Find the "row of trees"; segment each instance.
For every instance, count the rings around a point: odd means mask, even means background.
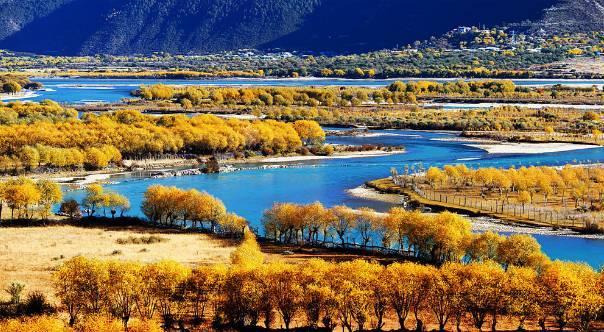
[[[0,221],[6,213],[5,206],[10,210],[10,219],[31,219],[35,218],[48,219],[51,213],[52,207],[62,201],[62,192],[60,186],[54,182],[49,180],[40,180],[36,182],[28,178],[21,177],[3,182],[0,182]]]
[[[121,161],[122,157],[147,157],[170,153],[199,154],[230,153],[262,153],[268,155],[297,152],[305,144],[321,144],[325,138],[324,132],[316,122],[302,120],[295,123],[285,123],[272,120],[262,121],[224,120],[214,116],[204,115],[191,118],[184,116],[167,116],[157,117],[147,116],[135,111],[119,111],[114,113],[98,116],[88,113],[80,119],[68,119],[54,122],[38,121],[34,125],[22,123],[0,126],[0,163],[5,170],[21,167],[30,168],[45,165],[55,167],[77,167],[84,165],[93,168],[103,168],[109,164]]]
[[[97,147],[92,147],[83,149],[77,148],[59,148],[37,144],[34,146],[26,146],[20,149],[16,154],[11,157],[5,157],[2,161],[2,167],[5,172],[17,168],[24,168],[27,172],[43,166],[62,169],[78,169],[83,167],[89,170],[96,170],[105,168],[111,165],[119,165],[122,160],[122,156],[119,150],[111,145],[104,145]]]
[[[185,228],[190,222],[192,227],[208,225],[212,233],[216,232],[219,226],[221,233],[241,234],[247,225],[247,221],[243,218],[235,214],[228,213],[222,201],[204,192],[200,192],[196,190],[182,190],[175,187],[150,186],[145,193],[142,208],[143,212],[148,219],[153,222],[169,225],[174,225],[180,221]]]
[[[317,202],[309,205],[299,205],[288,203],[276,204],[264,214],[263,223],[266,236],[281,243],[290,243],[331,244],[336,237],[341,247],[348,247],[358,242],[361,248],[367,248],[371,241],[376,241],[374,246],[387,251],[396,250],[400,253],[427,262],[442,264],[448,262],[473,262],[494,261],[505,267],[513,265],[535,267],[542,266],[547,260],[536,240],[529,236],[519,235],[504,237],[490,232],[478,234],[471,233],[471,225],[469,221],[458,215],[446,212],[434,215],[423,214],[416,211],[408,211],[401,208],[394,208],[384,215],[367,208],[356,210],[343,206],[338,206],[327,209]]]
[[[397,81],[382,89],[361,88],[355,87],[350,88],[332,87],[255,87],[233,88],[195,86],[183,87],[177,87],[160,84],[151,86],[143,86],[132,94],[147,100],[178,101],[184,108],[190,108],[194,106],[225,105],[288,106],[294,105],[315,107],[320,106],[358,106],[365,103],[414,104],[417,97],[447,97],[502,98],[565,99],[590,98],[601,99],[601,92],[594,88],[574,88],[559,86],[548,88],[536,88],[518,87],[510,80],[501,80],[467,81],[460,80],[453,82],[419,81],[410,81],[405,83]]]
[[[513,106],[503,106],[485,110],[441,110],[423,109],[412,106],[402,107],[395,110],[378,106],[370,108],[348,109],[344,108],[330,109],[302,107],[286,107],[265,109],[261,112],[271,119],[287,121],[294,121],[302,119],[314,120],[324,124],[336,124],[350,126],[361,125],[384,128],[427,130],[487,131],[492,132],[493,136],[509,132],[507,136],[500,138],[511,140],[522,138],[527,140],[538,139],[542,141],[561,140],[570,140],[574,138],[568,135],[593,135],[593,129],[604,130],[599,121],[601,114],[594,112],[586,112],[570,109],[546,108],[537,110]],[[539,134],[539,137],[526,137],[523,132],[531,131]],[[589,138],[582,141],[594,143],[593,138]],[[563,132],[567,135],[560,136]]]
[[[81,208],[83,208],[87,216],[92,217],[102,210],[103,216],[107,216],[107,209],[110,213],[113,220],[114,219],[119,210],[119,217],[123,217],[126,212],[131,209],[130,201],[124,196],[115,192],[106,190],[99,184],[91,184],[85,188],[85,195],[80,206],[75,200],[68,200],[61,205],[60,211],[72,218],[81,213]]]
[[[228,105],[279,106],[289,106],[293,105],[314,107],[321,106],[358,106],[363,103],[374,102],[381,103],[385,102],[392,103],[416,103],[416,97],[411,92],[401,91],[390,91],[386,89],[352,88],[326,87],[315,88],[301,87],[257,87],[235,88],[193,87],[173,87],[165,85],[155,85],[153,86],[145,87],[133,92],[134,95],[149,100],[173,100],[179,102],[183,107],[188,108],[195,106]]]
[[[550,262],[537,269],[512,265],[504,269],[499,265],[488,261],[467,264],[448,263],[438,268],[414,263],[394,263],[387,266],[360,260],[332,264],[318,259],[306,261],[302,264],[266,263],[253,235],[247,232],[243,243],[231,256],[231,265],[198,266],[194,270],[174,262],[162,262],[151,264],[108,262],[77,257],[63,264],[52,276],[57,294],[73,325],[82,317],[104,313],[121,321],[126,328],[133,317],[143,320],[161,318],[166,329],[175,325],[183,329],[190,323],[200,322],[211,317],[214,326],[249,327],[264,326],[268,328],[280,326],[286,329],[297,327],[334,329],[339,326],[349,331],[400,327],[403,331],[413,326],[420,332],[433,325],[442,331],[473,327],[480,329],[489,322],[493,331],[503,319],[524,329],[526,323],[537,324],[545,331],[553,324],[562,329],[569,325],[585,332],[599,316],[604,305],[604,278],[588,266],[574,263]]]
[[[414,176],[403,175],[398,178],[406,182],[413,182],[426,181],[432,188],[453,189],[458,191],[477,190],[486,198],[486,194],[496,195],[501,201],[509,203],[510,198],[521,204],[536,203],[537,197],[541,197],[541,203],[545,206],[555,204],[560,204],[566,208],[568,199],[573,201],[576,209],[580,204],[593,206],[604,203],[604,169],[596,167],[575,167],[568,165],[560,169],[549,167],[527,167],[503,169],[489,168],[470,169],[463,165],[447,165],[443,169],[432,167],[427,170],[426,174],[418,179]],[[409,170],[404,170],[405,174],[409,174]]]

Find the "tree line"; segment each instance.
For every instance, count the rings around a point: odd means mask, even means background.
[[[544,331],[552,327],[589,330],[593,322],[599,319],[604,305],[604,277],[585,264],[555,261],[546,263],[537,269],[512,264],[505,266],[487,260],[467,263],[451,262],[436,266],[405,262],[396,262],[387,265],[361,260],[332,263],[316,259],[307,260],[302,264],[275,262],[267,263],[253,235],[248,231],[242,243],[231,255],[231,264],[201,265],[193,268],[169,261],[147,264],[76,257],[67,261],[53,273],[53,283],[63,311],[69,318],[69,325],[77,326],[92,319],[100,324],[121,323],[123,329],[131,327],[131,321],[152,325],[159,320],[164,329],[177,328],[181,330],[201,324],[218,328],[300,328],[329,331],[339,327],[348,331],[379,330],[396,327],[421,331],[435,325],[440,331],[473,328],[482,329],[488,324],[493,332],[500,327],[501,321],[516,324],[520,330],[537,325]],[[56,331],[71,331],[57,318],[50,320],[62,327]]]
[[[427,109],[416,106],[401,106],[394,109],[384,106],[370,106],[372,107],[346,108],[339,107],[335,108],[286,107],[262,109],[258,111],[268,118],[282,121],[313,120],[325,125],[364,126],[381,128],[427,130],[486,131],[496,135],[508,135],[503,137],[510,140],[532,139],[524,133],[533,132],[540,135],[541,141],[561,140],[575,138],[579,138],[586,142],[592,143],[596,141],[591,136],[594,130],[604,131],[600,118],[600,112],[587,112],[571,109],[548,107],[538,110],[514,106],[503,106],[482,110],[453,110]]]
[[[33,169],[45,166],[53,168],[79,168],[83,166],[89,169],[100,169],[112,164],[119,164],[123,158],[151,157],[166,154],[186,154],[203,155],[223,153],[230,153],[240,157],[258,154],[271,155],[299,152],[306,145],[322,144],[325,138],[324,132],[316,122],[303,120],[292,123],[286,123],[273,120],[251,121],[232,119],[225,120],[211,115],[202,115],[189,118],[183,115],[155,117],[144,115],[136,111],[119,111],[102,115],[86,114],[80,119],[71,116],[71,112],[59,112],[56,105],[52,104],[36,107],[32,109],[14,103],[10,108],[18,112],[24,108],[29,110],[22,112],[38,114],[52,108],[59,115],[52,121],[41,120],[32,122],[22,121],[0,126],[0,168],[6,172],[21,169]]]
[[[409,174],[409,170],[405,169],[400,178],[406,182],[415,182],[419,183],[423,181],[433,188],[438,189],[452,189],[463,192],[470,190],[478,191],[483,198],[493,195],[501,201],[509,204],[510,200],[522,204],[534,204],[538,202],[544,206],[558,204],[565,209],[570,201],[575,209],[582,208],[588,210],[599,210],[604,202],[604,169],[597,167],[575,167],[568,165],[562,168],[557,168],[544,166],[538,167],[533,166],[527,167],[503,169],[489,168],[470,169],[463,165],[446,165],[443,169],[432,167],[428,169],[424,176],[417,177]]]
[[[530,236],[516,235],[505,237],[488,232],[480,234],[472,233],[470,221],[456,214],[446,212],[432,215],[393,207],[388,213],[378,213],[368,208],[354,210],[345,206],[337,206],[328,209],[317,202],[307,205],[300,205],[289,203],[278,203],[266,211],[262,220],[266,237],[280,243],[291,244],[305,243],[319,245],[334,244],[345,249],[354,244],[361,248],[381,248],[388,254],[393,250],[400,255],[439,265],[447,263],[494,261],[505,267],[512,265],[537,268],[543,265],[547,260],[536,240]]]
[[[4,209],[5,205],[10,211],[10,219],[24,219],[31,220],[35,218],[48,219],[52,213],[53,206],[61,202],[63,196],[60,186],[54,182],[49,180],[40,180],[36,182],[31,179],[23,177],[12,179],[6,181],[0,182],[0,222],[7,213]]]
[[[416,103],[416,98],[412,93],[402,92],[393,93],[386,89],[377,90],[366,88],[312,87],[270,87],[220,88],[197,86],[182,87],[161,85],[145,86],[133,92],[133,95],[152,101],[175,101],[185,108],[220,105],[273,106],[290,106],[294,105],[315,107],[322,106],[358,106],[364,103],[373,102],[408,103]]]
[[[147,189],[144,195],[144,199],[141,208],[148,220],[152,222],[167,225],[174,226],[180,223],[184,227],[192,227],[194,228],[207,226],[210,231],[214,233],[220,228],[221,233],[232,234],[242,234],[247,225],[247,221],[243,218],[233,213],[228,213],[223,203],[218,199],[205,192],[200,192],[196,190],[182,190],[175,187],[152,186]]]
[[[153,101],[174,101],[186,108],[221,105],[272,106],[308,106],[312,107],[325,106],[359,106],[363,104],[415,104],[418,97],[425,98],[444,97],[526,99],[543,99],[547,100],[556,99],[564,100],[589,99],[601,100],[604,93],[594,87],[584,88],[565,87],[560,85],[547,88],[533,88],[517,86],[510,80],[489,80],[440,82],[419,80],[405,82],[397,81],[384,88],[378,89],[354,87],[250,87],[236,88],[191,86],[185,87],[160,84],[149,86],[144,86],[132,92],[134,96]]]

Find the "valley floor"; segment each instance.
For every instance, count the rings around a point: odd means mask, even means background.
[[[0,287],[5,288],[10,282],[19,282],[26,285],[26,293],[33,291],[41,291],[49,295],[53,294],[51,279],[52,272],[67,260],[76,256],[83,256],[91,258],[111,259],[149,263],[164,260],[174,260],[192,267],[198,264],[227,262],[236,244],[228,241],[219,240],[203,234],[189,234],[174,232],[165,232],[134,228],[107,229],[101,228],[83,228],[71,226],[51,226],[47,227],[0,227],[0,237],[3,241],[0,245]],[[131,238],[138,239],[155,235],[160,238],[161,242],[145,244],[120,244],[119,242],[127,241]]]

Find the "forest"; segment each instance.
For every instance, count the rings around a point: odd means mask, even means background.
[[[135,111],[121,111],[97,115],[88,113],[79,118],[73,109],[65,108],[53,102],[47,101],[40,103],[23,103],[17,102],[0,105],[0,165],[4,173],[22,169],[30,170],[42,167],[65,169],[100,169],[120,163],[123,158],[148,157],[172,154],[210,155],[224,153],[231,153],[237,156],[286,154],[300,151],[305,145],[323,144],[325,133],[316,122],[304,120],[293,123],[286,123],[273,120],[251,121],[232,119],[223,119],[210,115],[201,115],[190,118],[182,115],[154,117]]]

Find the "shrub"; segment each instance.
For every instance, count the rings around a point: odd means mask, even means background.
[[[25,285],[17,282],[13,282],[4,290],[10,295],[11,299],[11,304],[16,305],[18,305],[21,301],[21,295],[25,287]]]
[[[103,315],[91,315],[82,320],[81,322],[76,325],[76,331],[81,332],[120,332],[124,330],[123,326],[121,322]]]
[[[50,313],[53,309],[51,305],[49,304],[45,295],[41,292],[36,291],[29,293],[22,308],[22,311],[24,315],[32,316],[41,315],[46,313]]]
[[[5,332],[25,332],[23,331],[32,332],[63,332],[68,331],[65,326],[64,322],[56,318],[44,316],[39,317],[29,318],[24,320],[18,319],[12,319],[4,322],[0,322],[0,331]]]
[[[120,238],[116,240],[117,243],[121,245],[134,244],[150,244],[159,243],[169,240],[156,235],[151,235],[149,236],[144,236],[138,237],[130,236],[127,238]]]

